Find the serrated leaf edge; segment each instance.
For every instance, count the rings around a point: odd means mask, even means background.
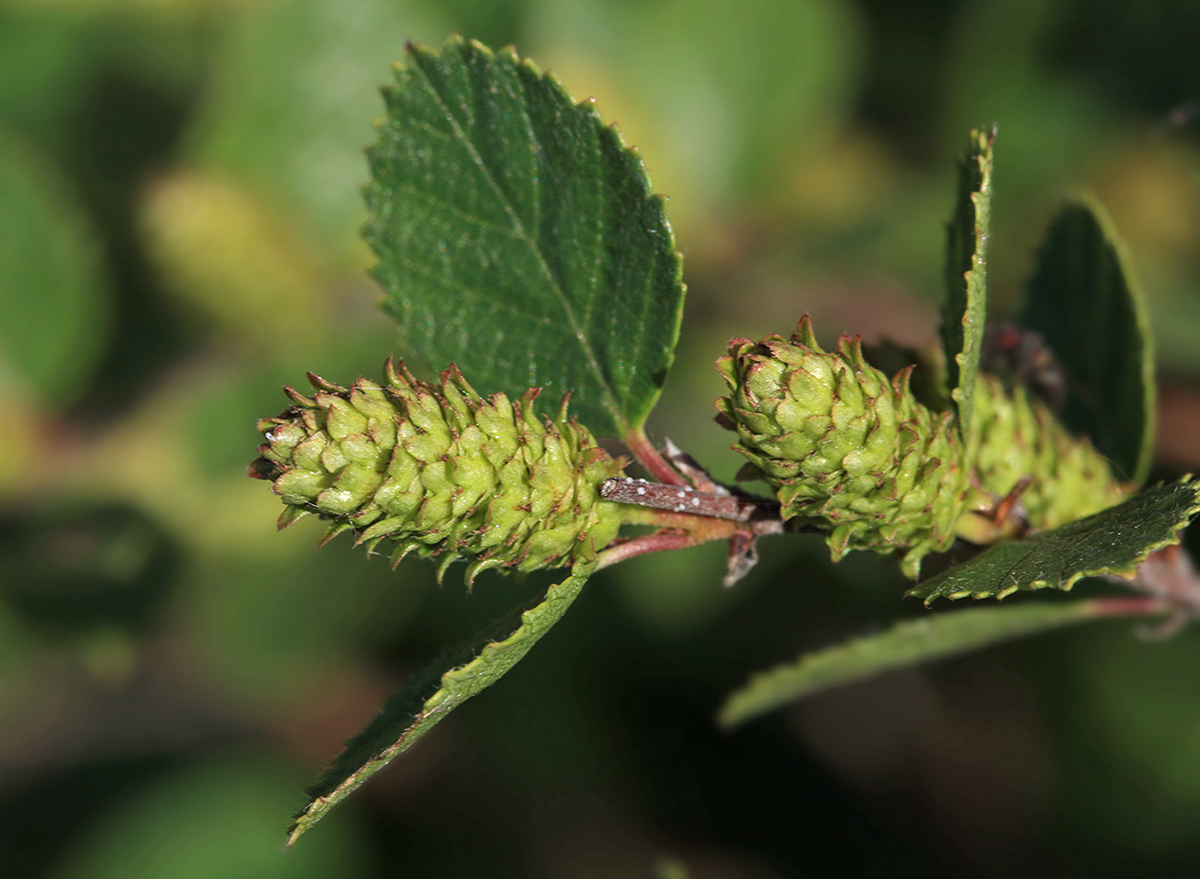
[[[963,441],[968,461],[972,459],[978,438],[974,435],[972,414],[975,380],[981,355],[983,326],[986,316],[986,283],[987,251],[990,234],[980,229],[981,201],[986,209],[986,217],[990,224],[990,205],[992,185],[993,149],[997,128],[994,124],[979,126],[971,130],[968,140],[969,148],[960,165],[964,170],[968,162],[975,161],[980,177],[979,188],[968,194],[973,211],[974,238],[969,269],[963,273],[964,293],[964,310],[959,319],[962,325],[962,349],[952,354],[957,374],[957,386],[950,389],[950,396],[955,408],[958,434]],[[972,296],[973,278],[980,289]]]
[[[1194,480],[1188,475],[1179,480],[1179,484],[1188,483],[1193,491],[1193,504],[1182,515],[1175,527],[1176,536],[1149,545],[1130,565],[1122,567],[1102,566],[1075,573],[1060,585],[1048,580],[1040,579],[988,592],[964,590],[952,593],[935,592],[923,598],[919,585],[907,591],[905,596],[922,599],[925,606],[930,607],[939,597],[954,601],[969,597],[978,600],[993,598],[999,601],[1019,591],[1033,591],[1050,588],[1066,592],[1070,591],[1076,583],[1083,579],[1100,576],[1112,576],[1127,578],[1134,574],[1141,563],[1153,553],[1166,547],[1180,543],[1180,530],[1187,526],[1191,518],[1200,511],[1200,479]]]

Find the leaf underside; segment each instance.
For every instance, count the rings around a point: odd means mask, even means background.
[[[1140,562],[1159,548],[1178,542],[1180,531],[1200,508],[1200,481],[1188,478],[1172,484],[1159,484],[1144,490],[1127,501],[1086,518],[1028,538],[997,543],[975,557],[912,588],[908,594],[923,599],[927,605],[939,598],[1002,598],[1019,590],[1050,588],[1068,590],[1083,577],[1103,575],[1129,576]]]
[[[719,725],[728,729],[800,698],[924,662],[939,659],[1079,622],[1099,615],[1099,606],[1093,600],[976,608],[934,614],[898,622],[883,632],[847,641],[830,648],[802,655],[797,661],[755,675],[742,687],[730,695],[718,716]]]
[[[407,63],[396,70],[396,83],[384,89],[387,116],[378,123],[378,142],[367,151],[372,179],[364,191],[369,214],[363,235],[380,260],[373,273],[386,292],[381,306],[400,326],[400,345],[428,367],[440,369],[453,361],[479,390],[518,396],[531,386],[543,387],[551,405],[570,391],[574,413],[596,433],[629,436],[642,427],[664,383],[679,333],[684,291],[681,265],[661,196],[653,195],[642,162],[588,102],[576,104],[560,83],[508,49],[494,53],[477,43],[454,38],[440,51],[409,45]]]
[[[1069,375],[1067,401],[1060,417],[1072,431],[1090,437],[1099,451],[1109,458],[1120,478],[1141,483],[1148,473],[1153,449],[1155,393],[1152,341],[1146,305],[1129,272],[1121,245],[1104,211],[1089,198],[1068,203],[1051,224],[1038,256],[1037,267],[1028,284],[1027,303],[1019,321],[1025,327],[1038,331]]]
[[[986,257],[990,208],[994,127],[981,127],[971,131],[966,153],[959,165],[958,191],[953,214],[948,224],[946,276],[946,300],[943,306],[940,329],[946,361],[948,385],[955,408],[960,433],[968,450],[974,447],[970,434],[975,383],[980,358],[986,313]]]
[[[530,648],[559,620],[578,595],[596,564],[578,566],[566,580],[551,587],[542,601],[522,614],[514,632],[511,621],[498,623],[473,642],[450,653],[413,678],[403,690],[387,702],[379,715],[350,741],[340,755],[317,782],[305,792],[309,800],[287,832],[289,846],[362,783],[406,750],[462,703],[492,685],[526,655]]]

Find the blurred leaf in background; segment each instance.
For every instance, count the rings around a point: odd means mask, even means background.
[[[366,216],[359,190],[368,177],[363,148],[371,141],[370,121],[383,113],[378,89],[389,79],[389,66],[401,57],[406,40],[440,42],[451,26],[436,4],[401,0],[348,0],[336,4],[321,0],[278,0],[234,7],[224,24],[213,60],[214,81],[189,132],[187,153],[198,166],[228,175],[272,201],[276,209],[292,215],[302,239],[320,246],[319,256],[362,268],[366,261],[356,232]]]
[[[789,167],[827,146],[848,111],[861,53],[856,14],[850,4],[820,0],[764,0],[738,5],[712,0],[690,3],[662,0],[639,4],[573,0],[547,0],[532,4],[526,44],[521,49],[563,79],[578,98],[594,96],[605,118],[618,124],[626,141],[641,151],[658,190],[669,194],[680,240],[695,248],[718,215],[751,199],[774,203]]]
[[[297,239],[285,215],[269,215],[266,204],[227,179],[180,171],[157,180],[145,193],[140,224],[148,253],[166,289],[201,322],[217,325],[233,338],[241,338],[258,353],[280,357],[318,345],[332,305],[325,294],[317,261]]]
[[[0,363],[6,395],[23,394],[56,408],[78,401],[107,341],[110,311],[97,240],[90,219],[73,198],[70,186],[53,164],[36,155],[34,146],[0,129],[0,248]]]

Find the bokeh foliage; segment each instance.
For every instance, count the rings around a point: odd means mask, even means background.
[[[893,617],[904,585],[884,562],[852,557],[835,570],[809,541],[765,543],[763,565],[734,591],[720,590],[721,552],[710,548],[635,561],[591,583],[574,611],[497,691],[482,695],[293,852],[281,856],[278,822],[306,781],[411,670],[547,585],[484,576],[469,599],[455,583],[437,591],[427,566],[408,563],[395,572],[336,543],[316,551],[316,527],[273,533],[277,501],[242,474],[256,441],[253,420],[285,405],[278,388],[312,370],[339,381],[375,374],[395,341],[364,271],[371,259],[356,237],[378,93],[407,38],[440,44],[452,30],[497,45],[511,41],[598,108],[642,154],[675,224],[690,290],[681,349],[650,433],[668,435],[727,479],[736,467],[708,406],[720,383],[710,364],[730,336],[787,332],[805,310],[825,332],[864,330],[924,343],[941,293],[943,224],[962,134],[981,119],[999,122],[988,285],[1000,309],[1020,302],[1036,239],[1068,190],[1093,189],[1130,246],[1160,342],[1163,374],[1185,383],[1200,374],[1200,157],[1195,110],[1200,13],[1189,3],[963,0],[939,4],[772,0],[744,4],[575,0],[255,0],[0,0],[0,577],[0,868],[24,876],[158,875],[182,862],[196,875],[498,875],[574,875],[571,864],[592,863],[598,875],[642,875],[666,853],[694,869],[753,876],[888,874],[953,875],[1187,873],[1200,863],[1200,786],[1194,750],[1196,636],[1147,647],[1120,624],[1057,635],[822,697],[728,737],[711,724],[722,695],[753,670]]]

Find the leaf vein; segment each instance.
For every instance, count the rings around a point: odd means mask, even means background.
[[[511,202],[506,198],[495,176],[478,150],[462,128],[452,111],[425,72],[421,70],[424,84],[437,107],[444,115],[453,130],[455,136],[463,145],[502,209],[511,218],[514,233],[528,248],[534,256],[540,271],[548,282],[551,290],[571,327],[573,336],[578,343],[595,377],[605,399],[605,406],[618,424],[625,428],[626,420],[618,402],[616,393],[602,370],[594,349],[587,340],[579,320],[546,259],[544,252],[525,227]]]

